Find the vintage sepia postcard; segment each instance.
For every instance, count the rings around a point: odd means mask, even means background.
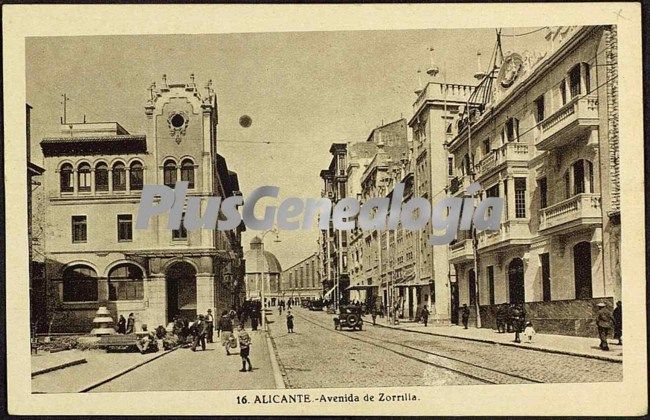
[[[6,225],[7,390],[9,414],[288,415],[639,415],[647,413],[645,297],[641,32],[638,4],[601,2],[566,4],[270,5],[111,5],[5,6],[3,11]]]

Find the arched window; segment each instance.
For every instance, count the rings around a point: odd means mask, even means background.
[[[194,165],[191,159],[184,159],[181,164],[181,181],[188,181],[188,188],[194,188]]]
[[[164,164],[163,170],[164,172],[164,185],[174,188],[177,178],[177,170],[176,163],[172,160],[167,160]]]
[[[593,165],[590,161],[581,159],[573,163],[570,168],[565,174],[565,190],[567,194],[567,198],[575,195],[589,192],[590,193],[594,193],[594,182]]]
[[[108,276],[109,300],[113,301],[122,300],[142,300],[144,296],[143,293],[143,274],[140,268],[131,264],[121,264],[111,269]]]
[[[67,163],[61,166],[60,173],[60,188],[61,192],[72,192],[74,189],[73,181],[74,183],[73,172],[73,168],[71,164]]]
[[[108,177],[108,168],[107,164],[103,162],[99,162],[95,168],[95,191],[108,191],[109,182]]]
[[[90,164],[86,163],[81,163],[78,167],[78,191],[82,191],[82,192],[91,190],[91,168]]]
[[[130,190],[142,190],[143,186],[143,167],[141,163],[136,161],[130,165]]]
[[[113,176],[112,181],[113,187],[113,191],[122,191],[126,190],[126,173],[125,166],[122,162],[118,162],[113,165]]]
[[[78,265],[67,268],[64,272],[63,277],[63,302],[70,302],[98,301],[98,284],[97,273],[90,267],[82,265]]]

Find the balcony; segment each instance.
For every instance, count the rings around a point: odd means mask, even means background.
[[[525,245],[530,243],[531,237],[528,219],[513,219],[502,223],[499,231],[482,231],[478,232],[478,249],[481,251],[492,251],[503,247],[517,245]]]
[[[518,163],[526,165],[530,158],[529,149],[528,144],[516,142],[509,142],[496,149],[493,150],[476,165],[477,179],[485,178],[498,169],[509,164]]]
[[[592,96],[578,97],[569,102],[553,114],[541,122],[539,126],[540,130],[536,143],[536,147],[540,150],[549,150],[560,147],[575,141],[576,137],[582,133],[598,127],[599,122],[598,111],[598,98],[593,94]]]
[[[469,261],[473,259],[472,239],[464,239],[450,245],[450,254],[449,263],[459,263],[465,261]]]
[[[599,194],[587,193],[582,193],[554,205],[540,210],[539,213],[540,222],[539,229],[541,233],[547,234],[564,232],[585,226],[602,223],[601,198]]]
[[[469,185],[471,180],[469,175],[460,175],[449,179],[449,194],[454,195],[458,195],[459,191],[461,194],[462,195]]]

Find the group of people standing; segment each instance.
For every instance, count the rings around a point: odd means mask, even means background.
[[[128,319],[125,319],[123,315],[120,315],[118,319],[116,331],[119,334],[131,334],[135,332],[135,317],[133,312],[128,315]]]

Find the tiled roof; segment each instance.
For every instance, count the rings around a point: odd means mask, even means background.
[[[146,135],[113,135],[111,136],[96,136],[60,137],[44,138],[41,142],[41,144],[70,143],[106,142],[136,141],[146,141]]]

